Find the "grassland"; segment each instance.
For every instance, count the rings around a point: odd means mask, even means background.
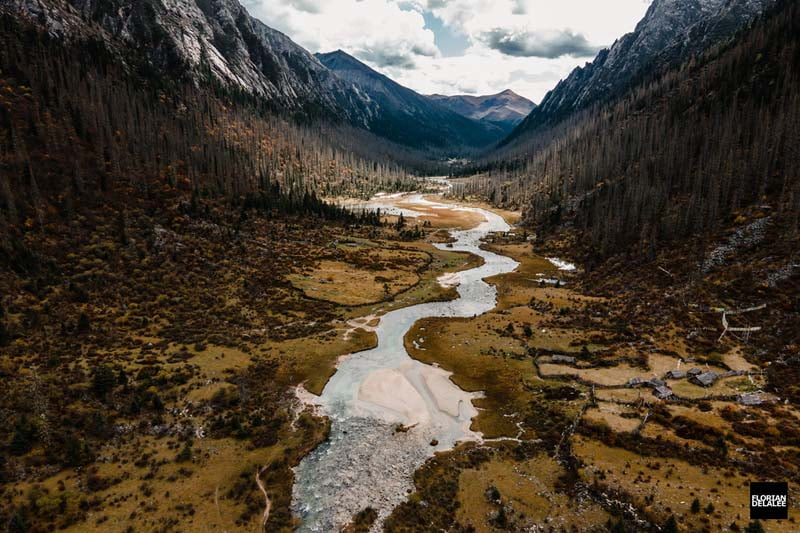
[[[474,256],[434,248],[434,234],[412,241],[392,227],[350,227],[310,224],[301,219],[270,219],[254,216],[241,220],[212,204],[200,205],[209,218],[188,219],[179,209],[159,211],[131,205],[122,224],[116,213],[100,208],[81,218],[57,240],[32,239],[26,245],[37,254],[26,270],[2,272],[1,322],[7,338],[0,348],[0,366],[4,382],[0,402],[8,424],[0,462],[0,519],[34,531],[238,531],[290,531],[297,524],[289,509],[294,465],[327,436],[328,424],[295,398],[295,386],[318,394],[334,371],[338,357],[375,346],[374,325],[388,309],[455,297],[455,290],[438,284],[438,276],[480,264]]]
[[[484,247],[520,261],[517,271],[488,279],[498,290],[498,305],[491,313],[468,319],[424,319],[406,335],[406,348],[413,357],[453,372],[452,380],[464,389],[484,392],[472,428],[485,434],[482,446],[464,445],[419,471],[416,493],[391,516],[389,531],[422,531],[407,514],[427,505],[443,507],[434,476],[445,476],[443,463],[459,472],[450,475],[455,501],[446,516],[460,527],[483,531],[521,530],[532,527],[587,531],[608,529],[638,531],[674,522],[679,531],[741,530],[749,524],[748,482],[758,480],[797,480],[800,449],[797,408],[769,402],[751,407],[737,403],[740,394],[770,389],[768,377],[753,355],[753,346],[731,338],[712,343],[709,336],[696,334],[698,321],[708,318],[684,309],[685,317],[664,323],[662,309],[654,305],[649,311],[635,293],[592,291],[580,272],[559,271],[520,236],[496,235]],[[668,371],[695,368],[719,375],[714,384],[705,388],[685,378],[667,379]],[[797,510],[792,508],[789,522],[762,524],[767,531],[796,531]],[[673,396],[660,400],[646,381],[664,379]],[[701,507],[696,513],[690,509],[696,497]],[[559,279],[556,285],[544,279]]]

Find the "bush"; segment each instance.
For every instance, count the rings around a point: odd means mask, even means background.
[[[191,461],[193,456],[192,445],[191,441],[186,441],[181,451],[177,454],[176,458],[176,462],[187,462]]]
[[[17,456],[25,455],[31,449],[36,439],[36,428],[30,423],[26,417],[23,417],[16,426],[9,446],[11,453]]]
[[[19,510],[15,510],[12,514],[9,520],[7,525],[7,529],[9,533],[27,533],[29,529],[27,523],[23,513]]]
[[[756,520],[756,521],[750,523],[745,529],[745,533],[764,533],[764,529],[760,521]]]
[[[64,463],[68,466],[74,467],[81,466],[91,463],[94,459],[94,455],[88,444],[83,440],[71,435],[67,437],[64,448],[65,452]]]
[[[100,365],[95,371],[92,378],[92,391],[99,397],[104,398],[113,390],[117,383],[117,377],[112,369],[106,365]]]
[[[86,313],[82,312],[81,313],[78,320],[77,327],[77,331],[80,333],[85,333],[91,330],[91,326],[90,321]]]

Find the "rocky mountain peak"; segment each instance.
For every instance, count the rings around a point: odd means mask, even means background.
[[[576,69],[545,96],[539,107],[515,131],[512,138],[559,121],[574,112],[598,102],[613,98],[655,70],[678,63],[731,36],[771,4],[774,0],[654,0],[634,31],[616,40],[610,48],[601,51],[592,62]]]

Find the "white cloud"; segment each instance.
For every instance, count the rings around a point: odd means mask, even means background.
[[[299,44],[314,52],[323,52],[342,49],[379,67],[397,65],[413,66],[415,56],[434,56],[438,54],[433,32],[424,28],[425,24],[422,14],[416,11],[402,9],[395,0],[248,0],[243,3],[252,14],[267,24],[284,32]]]
[[[357,57],[406,86],[423,93],[492,93],[509,88],[538,102],[555,84],[575,67],[585,62],[593,49],[609,45],[617,38],[634,27],[646,10],[651,0],[616,0],[609,2],[588,0],[242,0],[249,11],[267,24],[284,32],[301,45],[313,52],[324,52],[341,49]],[[461,34],[469,45],[461,57],[444,57],[436,47],[434,32],[425,28],[424,15],[437,17],[451,33]]]
[[[507,55],[522,57],[539,57],[553,59],[567,55],[575,57],[585,57],[594,56],[599,50],[597,46],[591,45],[583,34],[577,34],[569,30],[560,30],[524,31],[501,28],[495,28],[481,34],[478,39],[491,48]]]

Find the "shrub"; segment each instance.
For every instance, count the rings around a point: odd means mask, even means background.
[[[117,377],[109,366],[105,365],[100,365],[95,371],[92,378],[92,391],[99,397],[104,398],[113,390],[117,382]]]

